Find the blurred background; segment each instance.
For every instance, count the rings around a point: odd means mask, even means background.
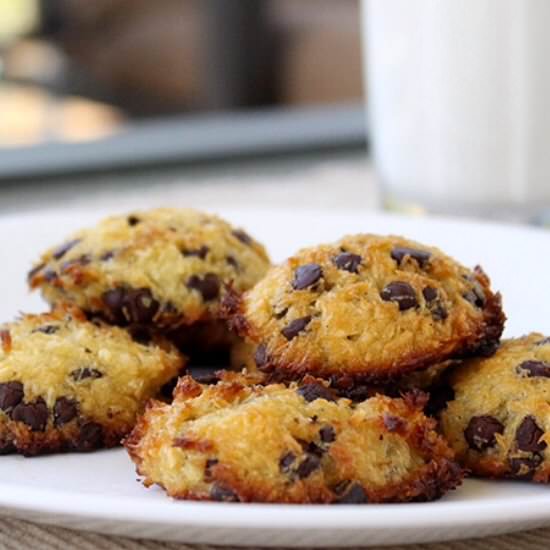
[[[358,0],[155,0],[0,0],[0,179],[23,178],[164,162],[192,162],[240,156],[314,150],[357,149],[365,146],[359,5]]]

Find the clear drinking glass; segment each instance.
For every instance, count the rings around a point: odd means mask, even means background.
[[[364,0],[362,9],[368,109],[373,156],[386,207],[394,208],[421,208],[437,212],[509,219],[539,219],[545,216],[550,200],[550,0]]]

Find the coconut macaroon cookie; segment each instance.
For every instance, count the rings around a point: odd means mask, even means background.
[[[460,461],[475,474],[482,476],[527,479],[543,483],[550,483],[550,339],[534,332],[526,337],[505,341],[493,357],[486,359],[472,359],[456,370],[450,378],[455,395],[441,415],[441,425],[444,435],[455,450]]]
[[[477,353],[491,353],[499,341],[505,318],[501,308],[500,296],[491,290],[489,280],[480,268],[470,271],[437,249],[394,236],[358,235],[346,237],[336,243],[304,249],[281,265],[272,268],[254,288],[242,295],[234,292],[224,299],[225,314],[238,332],[254,347],[257,367],[281,380],[296,379],[309,374],[332,380],[334,384],[342,387],[394,378],[454,357]]]
[[[60,451],[87,451],[102,447],[114,447],[134,426],[137,414],[142,411],[148,399],[157,395],[161,387],[180,372],[184,366],[184,359],[171,345],[156,337],[150,344],[137,343],[124,329],[87,321],[82,312],[75,308],[59,308],[51,313],[39,315],[27,315],[12,323],[0,325],[0,453],[19,452],[27,456]]]
[[[72,302],[87,312],[101,315],[110,322],[121,325],[137,325],[165,329],[217,318],[220,297],[225,284],[231,283],[236,290],[243,291],[253,286],[265,273],[269,265],[269,259],[263,247],[242,230],[233,227],[218,217],[189,209],[158,209],[108,218],[94,227],[77,232],[60,245],[44,253],[28,275],[31,288],[39,288],[49,303]]]
[[[158,484],[172,497],[184,499],[251,502],[308,503],[366,503],[434,500],[461,483],[462,473],[445,441],[434,430],[435,422],[421,413],[424,398],[414,393],[401,400],[378,396],[354,406],[349,399],[339,399],[320,381],[310,378],[302,385],[251,385],[250,380],[236,373],[225,373],[216,385],[201,385],[189,377],[180,378],[172,405],[152,401],[125,443],[127,449],[146,485]]]

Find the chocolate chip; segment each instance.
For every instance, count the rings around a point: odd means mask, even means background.
[[[212,473],[211,470],[213,467],[219,463],[219,460],[214,458],[215,459],[207,459],[206,463],[205,464],[205,469],[204,474],[207,479],[211,478]]]
[[[380,294],[380,297],[385,301],[390,301],[395,302],[398,306],[400,311],[404,311],[418,306],[418,303],[415,291],[411,285],[405,282],[395,281],[386,285]]]
[[[313,454],[307,456],[300,464],[297,469],[296,472],[299,478],[302,479],[306,478],[317,469],[320,467],[321,460],[319,456]]]
[[[133,227],[141,222],[140,218],[134,215],[130,215],[129,217],[128,215],[127,221],[128,225]]]
[[[484,307],[486,301],[484,292],[481,286],[475,279],[469,278],[468,280],[473,281],[473,287],[470,291],[466,292],[463,296],[467,301],[476,307],[480,308]]]
[[[445,307],[438,303],[438,304],[434,306],[431,310],[431,313],[434,320],[439,321],[443,321],[448,317],[448,313]]]
[[[238,502],[239,498],[237,494],[231,489],[217,484],[213,484],[210,491],[210,495],[211,499],[215,501],[230,502]]]
[[[334,502],[340,504],[363,504],[369,502],[368,496],[362,486],[358,483],[353,483],[345,493]],[[346,482],[346,485],[349,485],[349,482]]]
[[[279,312],[274,311],[274,317],[279,320],[283,318],[287,315],[288,311],[288,308],[285,308],[280,311],[277,311]]]
[[[60,327],[57,325],[44,325],[46,326],[39,327],[33,330],[32,333],[42,333],[47,335],[51,335],[59,331]]]
[[[64,255],[80,242],[81,242],[81,239],[76,239],[71,241],[70,241],[62,245],[53,251],[53,258],[57,260],[61,259]]]
[[[193,375],[194,380],[199,383],[205,385],[215,385],[220,380],[218,375],[214,372],[215,373],[205,373],[201,374]]]
[[[333,427],[329,425],[324,427],[320,429],[319,434],[320,438],[323,443],[330,443],[336,440],[336,433]]]
[[[101,255],[100,258],[101,261],[108,261],[112,259],[115,255],[115,252],[112,250],[108,250]]]
[[[430,252],[415,249],[407,247],[395,247],[391,252],[391,257],[396,261],[398,265],[401,265],[405,257],[409,257],[414,260],[418,263],[420,267],[424,268],[429,261],[432,255]]]
[[[130,323],[145,324],[152,321],[160,306],[159,302],[154,298],[151,292],[148,288],[139,288],[141,289],[129,290],[125,293],[122,308],[122,310],[126,318]]]
[[[251,237],[244,231],[240,229],[232,232],[232,233],[238,240],[247,245],[251,245],[253,241]]]
[[[438,295],[438,290],[432,287],[425,287],[422,292],[423,296],[426,301],[427,302],[431,302],[437,299]]]
[[[496,444],[496,434],[502,434],[504,431],[504,426],[500,421],[493,417],[488,415],[478,416],[472,417],[464,433],[465,438],[471,448],[480,451],[482,451]]]
[[[310,263],[297,268],[294,273],[294,279],[291,286],[296,290],[302,290],[315,284],[319,281],[323,274],[321,267],[315,263]]]
[[[117,322],[121,322],[124,320],[124,316],[122,310],[126,293],[125,289],[121,288],[115,288],[115,289],[104,292],[102,296],[102,300],[104,304],[109,310],[112,318]]]
[[[48,282],[51,282],[57,279],[58,275],[56,271],[52,269],[49,268],[43,272],[43,279]]]
[[[399,431],[404,429],[407,423],[402,419],[393,415],[385,414],[383,418],[384,425],[389,432],[394,432]]]
[[[22,383],[17,381],[11,381],[11,382],[0,383],[0,409],[6,412],[10,411],[22,401],[24,396],[24,388]]]
[[[239,269],[239,265],[237,261],[233,256],[229,255],[227,256],[226,257],[226,262],[230,265],[235,269]]]
[[[295,462],[296,458],[295,454],[291,452],[288,452],[283,455],[279,461],[279,467],[282,472],[288,472],[292,464]]]
[[[102,426],[94,422],[86,422],[80,426],[79,435],[75,445],[75,450],[82,452],[88,452],[96,449],[102,447],[103,443],[103,431]]]
[[[39,272],[45,267],[45,263],[40,263],[40,264],[36,266],[29,271],[27,275],[27,281],[31,281],[34,277]]]
[[[44,431],[46,427],[49,415],[47,406],[43,398],[40,397],[33,402],[27,403],[20,402],[13,410],[11,416],[14,421],[21,422],[30,427],[32,431]]]
[[[199,249],[187,250],[182,251],[182,254],[186,257],[194,256],[198,257],[203,260],[205,259],[209,251],[210,250],[208,246],[203,245]]]
[[[260,344],[257,348],[255,352],[255,363],[258,368],[260,368],[264,366],[268,363],[268,359],[267,346],[264,344]]]
[[[310,441],[298,440],[304,451],[308,454],[315,455],[321,457],[327,451],[315,443],[316,442]]]
[[[333,258],[333,262],[336,266],[339,269],[347,271],[351,273],[358,273],[358,269],[362,261],[362,257],[359,255],[347,252],[343,252]]]
[[[538,346],[541,346],[550,344],[550,337],[547,337],[539,341],[534,345]]]
[[[332,391],[320,383],[313,382],[302,385],[296,392],[303,397],[307,402],[311,402],[317,399],[324,399],[328,401],[335,401],[334,395]]]
[[[516,371],[518,374],[527,376],[528,377],[539,377],[550,378],[550,364],[542,361],[528,360],[523,362],[517,366]]]
[[[519,479],[528,480],[532,478],[536,470],[543,460],[541,454],[536,453],[529,457],[515,457],[508,460],[511,472],[515,478]]]
[[[0,344],[4,353],[8,353],[11,351],[12,345],[12,341],[11,334],[9,330],[5,329],[6,330],[0,330]]]
[[[77,402],[75,400],[65,397],[61,397],[56,400],[53,411],[54,415],[54,424],[59,427],[69,422],[77,416],[78,412]]]
[[[534,417],[532,416],[528,416],[523,419],[516,432],[515,439],[520,450],[528,452],[536,452],[543,451],[547,446],[546,442],[540,439],[544,436],[544,431],[538,426]]]
[[[66,262],[60,267],[63,272],[69,271],[72,267],[77,266],[83,266],[88,265],[91,261],[91,256],[88,254],[84,254],[74,259],[70,260]]]
[[[196,275],[191,276],[187,282],[187,288],[200,292],[204,301],[208,301],[216,299],[219,296],[220,284],[218,276],[212,273],[208,273],[202,278]]]
[[[283,328],[281,332],[285,338],[289,341],[296,337],[299,333],[305,329],[311,320],[311,316],[304,316],[306,317],[299,318],[292,321],[284,328]]]
[[[72,371],[70,374],[71,377],[75,382],[79,382],[85,379],[91,378],[96,379],[103,377],[103,373],[95,368],[84,367]]]

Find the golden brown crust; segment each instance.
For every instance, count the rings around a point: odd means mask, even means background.
[[[450,380],[454,395],[441,414],[441,429],[462,463],[476,475],[485,477],[531,479],[536,482],[550,483],[550,362],[550,342],[541,334],[533,333],[524,337],[503,342],[493,357],[484,359],[476,358],[466,361],[452,372]]]
[[[303,250],[283,264],[275,267],[251,290],[243,294],[231,290],[224,299],[222,313],[241,336],[255,346],[259,368],[281,380],[299,379],[307,373],[330,380],[337,386],[345,386],[389,380],[452,358],[493,352],[499,340],[505,320],[500,295],[492,291],[487,277],[479,267],[471,272],[436,249],[397,237],[382,237],[371,235],[349,236],[336,243]],[[396,251],[409,250],[419,255],[420,261],[409,255],[396,256]],[[349,262],[336,265],[342,255]],[[350,258],[358,258],[353,265]]]
[[[257,375],[242,376],[236,373],[224,373],[216,386],[203,386],[187,376],[181,379],[171,406],[152,401],[124,444],[146,485],[158,484],[171,496],[182,499],[294,503],[343,503],[396,502],[433,500],[460,484],[463,475],[446,443],[435,431],[435,422],[421,413],[422,401],[413,397],[395,400],[381,395],[355,406],[348,399],[336,399],[324,383],[311,377],[302,384],[256,386]]]
[[[45,252],[29,274],[28,278],[31,288],[40,288],[48,303],[72,302],[88,313],[101,316],[114,324],[138,326],[165,330],[202,321],[216,319],[224,284],[230,283],[240,291],[247,290],[263,276],[269,266],[269,259],[263,246],[243,231],[235,228],[218,217],[189,209],[171,209],[166,208],[107,218],[95,227],[83,230],[70,237],[63,245]]]
[[[86,451],[118,445],[120,441],[134,426],[137,414],[141,412],[147,400],[157,394],[163,385],[180,372],[185,366],[184,359],[168,341],[156,336],[149,344],[135,342],[124,329],[108,326],[100,322],[90,323],[79,309],[66,305],[46,314],[25,316],[0,328],[9,335],[10,348],[0,348],[0,453],[18,452],[27,456],[54,452],[73,451]]]

